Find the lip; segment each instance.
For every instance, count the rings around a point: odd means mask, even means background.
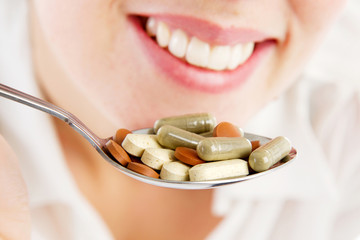
[[[170,79],[184,87],[191,89],[209,93],[222,93],[244,84],[260,63],[276,45],[276,39],[267,38],[264,34],[252,30],[234,29],[222,29],[214,24],[208,23],[199,19],[195,20],[191,18],[172,16],[161,16],[156,18],[163,20],[172,27],[184,28],[188,33],[195,32],[195,36],[201,34],[201,39],[211,38],[211,36],[218,36],[216,42],[224,44],[233,43],[237,38],[236,43],[243,42],[257,42],[253,54],[245,63],[234,70],[230,71],[214,71],[193,66],[178,58],[170,54],[167,50],[162,48],[152,39],[148,36],[144,29],[139,16],[129,16],[129,21],[138,36],[139,45],[143,47],[144,51],[149,58],[149,62],[151,62],[159,69],[167,75]]]
[[[264,33],[251,29],[241,29],[233,27],[225,29],[218,25],[208,21],[201,19],[190,17],[181,16],[175,15],[152,15],[156,20],[165,22],[171,29],[175,29],[179,28],[185,31],[191,36],[196,36],[203,41],[216,45],[234,45],[239,43],[258,42],[262,42],[270,37]]]

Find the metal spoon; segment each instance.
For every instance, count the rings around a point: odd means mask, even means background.
[[[296,151],[292,151],[288,156],[283,159],[269,170],[263,172],[251,174],[247,176],[220,180],[196,182],[186,181],[173,181],[151,178],[132,171],[124,167],[107,155],[104,147],[109,138],[105,139],[100,138],[95,134],[83,123],[74,115],[61,108],[43,100],[17,90],[2,84],[0,84],[0,96],[23,104],[50,114],[59,119],[65,122],[69,125],[89,141],[91,144],[106,161],[125,174],[133,178],[146,183],[162,187],[181,189],[205,189],[217,187],[240,182],[256,178],[275,171],[291,162],[296,156]],[[255,140],[259,140],[262,145],[270,140],[269,138],[248,133],[245,133],[245,137],[251,141]],[[134,133],[142,133],[144,134],[149,133],[153,130],[150,127],[145,129],[135,130]]]

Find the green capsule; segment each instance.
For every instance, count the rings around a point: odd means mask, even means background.
[[[197,152],[200,158],[206,161],[213,161],[220,160],[235,159],[244,158],[248,157],[251,152],[252,148],[251,142],[247,139],[243,137],[210,137],[200,141],[197,147]]]
[[[198,134],[204,137],[213,137],[213,131],[207,131],[209,132],[200,133]]]
[[[200,141],[204,139],[205,138],[199,135],[170,125],[165,125],[160,128],[157,133],[158,138],[158,142],[163,146],[171,149],[175,149],[177,147],[186,147],[190,148],[195,149]]]
[[[273,139],[267,143],[261,146],[252,152],[249,157],[249,164],[252,169],[257,172],[261,172],[267,170],[272,166],[288,155],[291,150],[291,143],[286,137],[280,136]]]
[[[200,133],[212,131],[216,124],[216,119],[209,113],[199,113],[197,114],[190,114],[165,118],[160,119],[156,121],[154,125],[154,130],[156,134],[159,129],[159,128],[165,125],[169,125],[177,127],[193,133]]]

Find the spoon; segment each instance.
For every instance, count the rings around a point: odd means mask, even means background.
[[[65,122],[84,137],[97,151],[102,157],[105,160],[123,173],[133,178],[143,182],[157,186],[178,189],[207,189],[231,184],[253,179],[275,171],[289,164],[296,156],[296,152],[294,148],[288,156],[281,160],[270,169],[266,171],[252,174],[246,176],[219,180],[195,182],[189,181],[172,181],[152,178],[139,174],[128,169],[119,164],[119,163],[107,154],[105,147],[106,143],[110,138],[102,139],[95,134],[83,123],[75,116],[69,112],[61,108],[50,103],[0,83],[0,96],[20,103],[47,113]],[[261,145],[271,140],[270,138],[249,133],[245,133],[245,137],[252,141],[259,140]],[[142,134],[153,133],[153,128],[146,128],[133,131],[135,133]]]

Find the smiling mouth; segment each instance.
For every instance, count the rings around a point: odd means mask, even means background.
[[[204,41],[180,28],[171,27],[163,21],[150,17],[142,17],[143,27],[146,32],[161,48],[165,49],[173,56],[193,66],[216,71],[233,70],[244,64],[253,54],[256,43],[257,42],[251,41],[244,43],[238,43],[229,45],[221,44],[214,44]]]
[[[277,41],[266,34],[252,29],[238,28],[231,27],[225,29],[214,23],[188,16],[160,15],[150,16],[130,15],[129,20],[136,37],[137,44],[143,47],[144,52],[151,64],[162,72],[166,78],[186,88],[208,93],[222,93],[244,85],[248,82],[252,74],[271,54],[276,49]]]

